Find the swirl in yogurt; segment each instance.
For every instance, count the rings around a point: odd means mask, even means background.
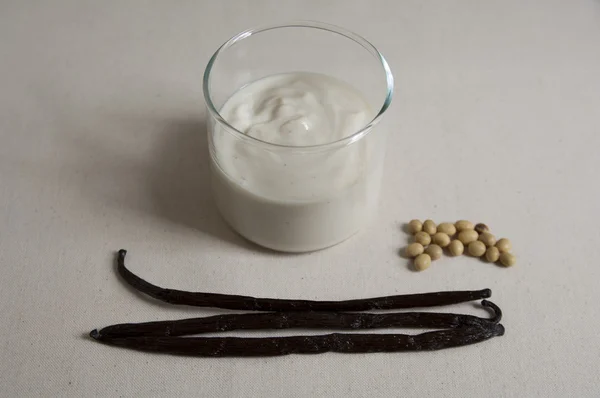
[[[359,92],[349,85],[337,79],[316,73],[288,73],[268,77],[246,86],[231,97],[221,110],[221,114],[232,126],[248,135],[266,142],[290,146],[306,146],[323,144],[339,140],[356,132],[365,126],[373,118],[373,113],[369,105]]]

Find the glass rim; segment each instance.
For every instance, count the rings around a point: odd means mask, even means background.
[[[394,81],[392,73],[386,59],[375,46],[361,36],[343,28],[330,24],[314,21],[295,21],[286,23],[261,26],[247,29],[233,36],[217,49],[208,62],[203,75],[203,95],[210,114],[221,124],[240,138],[276,148],[299,149],[327,149],[332,147],[345,146],[357,141],[369,133],[373,126],[379,122],[382,116],[391,104],[394,87]],[[337,140],[325,143],[313,145],[291,145],[277,144],[250,136],[237,129],[224,119],[214,105],[209,87],[209,82],[213,66],[223,52],[235,44],[253,35],[275,29],[292,27],[299,28],[319,29],[340,35],[360,45],[378,59],[385,75],[386,83],[386,94],[382,106],[373,119],[357,131],[347,136]]]

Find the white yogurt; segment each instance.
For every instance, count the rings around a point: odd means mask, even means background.
[[[370,134],[350,144],[333,149],[298,148],[331,143],[352,135],[368,124],[375,115],[369,104],[357,90],[340,80],[320,74],[299,72],[271,76],[249,84],[233,94],[220,111],[222,117],[238,130],[251,137],[277,146],[265,144],[239,136],[217,124],[210,137],[213,190],[217,205],[226,221],[237,231],[251,241],[276,250],[295,252],[315,250],[336,244],[358,231],[376,207],[382,163],[373,147],[379,140],[372,140]]]

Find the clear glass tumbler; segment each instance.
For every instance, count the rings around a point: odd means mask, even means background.
[[[385,150],[385,132],[374,128],[390,105],[393,91],[393,76],[385,59],[375,47],[360,36],[335,26],[314,22],[299,22],[251,29],[238,34],[222,45],[211,58],[204,73],[204,95],[208,111],[208,134],[213,195],[220,213],[229,225],[244,237],[258,244],[278,251],[301,252],[326,248],[347,239],[363,227],[377,209]],[[219,112],[225,103],[240,88],[265,77],[290,72],[314,72],[334,77],[352,86],[359,91],[373,109],[373,119],[357,131],[353,131],[344,138],[318,145],[298,146],[276,144],[260,140],[235,129]],[[244,167],[235,167],[240,157],[244,158]],[[268,190],[259,188],[269,186]]]

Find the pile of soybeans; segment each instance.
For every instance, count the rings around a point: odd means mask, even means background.
[[[450,256],[458,256],[465,253],[471,256],[481,258],[491,263],[497,262],[506,267],[513,266],[517,260],[511,252],[511,241],[505,238],[497,240],[486,225],[481,223],[475,225],[471,221],[461,220],[453,223],[442,223],[437,225],[431,220],[422,221],[414,219],[408,225],[409,232],[414,235],[414,243],[409,244],[405,250],[407,256],[414,259],[414,266],[416,270],[421,271],[426,269],[430,266],[431,262],[441,258],[445,249]]]

